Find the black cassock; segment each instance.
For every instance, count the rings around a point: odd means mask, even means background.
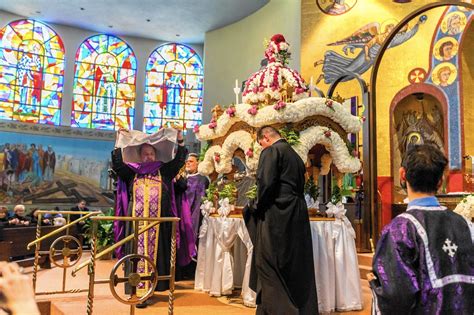
[[[285,315],[300,314],[318,314],[318,309],[310,225],[308,212],[304,197],[304,180],[305,167],[302,160],[286,141],[280,140],[263,150],[259,162],[257,173],[258,199],[255,211],[249,209],[244,214],[245,219],[250,236],[254,245],[253,262],[250,279],[250,287],[257,292],[257,314]]]
[[[172,181],[184,164],[187,153],[187,149],[183,146],[178,146],[175,158],[161,167],[160,171],[162,182],[161,217],[169,217],[173,216],[171,212],[172,202],[174,197],[171,192]],[[172,227],[171,223],[160,223],[158,243],[158,253],[156,263],[159,275],[166,275],[170,273],[171,241],[171,233]],[[122,160],[121,149],[115,149],[112,153],[112,168],[118,176],[127,182],[129,196],[129,200],[132,200],[132,192],[133,182],[135,175],[131,169],[127,167]],[[169,280],[158,281],[156,290],[163,291],[169,289]],[[125,255],[133,253],[132,242],[127,242],[124,247]],[[127,223],[125,226],[126,236],[133,232],[132,225]],[[126,264],[125,269],[125,274],[131,273],[131,264]],[[132,217],[132,202],[129,202],[128,215]],[[128,292],[128,286],[126,286],[126,292]]]

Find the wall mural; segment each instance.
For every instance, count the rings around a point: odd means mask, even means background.
[[[80,199],[85,199],[90,205],[100,207],[113,205],[113,196],[111,184],[107,171],[110,163],[110,153],[114,145],[114,141],[79,139],[70,137],[27,134],[25,133],[2,131],[0,135],[0,204],[48,204],[56,206],[73,205]]]
[[[324,13],[330,15],[340,15],[346,13],[354,7],[357,2],[357,0],[316,0],[316,3],[320,10]]]
[[[327,44],[327,46],[342,46],[343,55],[333,50],[326,50],[323,60],[318,60],[314,63],[314,67],[318,67],[322,65],[321,73],[316,82],[317,85],[324,78],[324,83],[330,84],[343,74],[350,73],[361,75],[371,68],[380,49],[382,44],[398,22],[395,20],[391,19],[381,23],[377,22],[366,24],[350,35],[340,40]],[[410,27],[408,25],[399,32],[392,40],[389,49],[400,45],[411,39],[417,33],[419,28],[427,19],[427,15],[422,15],[415,24]]]
[[[460,60],[458,52],[465,28],[474,16],[472,11],[466,11],[464,7],[451,6],[446,9],[437,28],[434,32],[432,47],[432,53],[430,57],[430,67],[427,72],[425,83],[431,84],[438,87],[446,96],[448,103],[447,111],[449,154],[449,166],[451,170],[458,170],[462,167],[461,126],[461,79],[458,69],[460,69]]]

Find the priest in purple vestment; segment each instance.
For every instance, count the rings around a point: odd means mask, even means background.
[[[474,227],[472,222],[440,205],[435,195],[442,184],[443,173],[448,162],[443,153],[436,148],[428,145],[417,145],[408,150],[404,156],[400,170],[401,186],[406,187],[409,201],[407,211],[393,219],[391,223],[385,227],[379,240],[373,262],[373,274],[369,276],[373,297],[373,313],[378,314],[474,314]]]
[[[175,200],[174,189],[172,182],[184,164],[187,151],[185,147],[182,133],[178,130],[176,142],[178,143],[175,158],[166,163],[156,161],[156,157],[163,152],[157,152],[155,146],[145,143],[137,147],[141,163],[125,163],[122,157],[122,149],[115,149],[112,153],[112,169],[118,177],[116,209],[116,215],[123,216],[146,217],[163,217],[178,216]],[[153,228],[139,236],[138,254],[147,255],[155,261],[159,275],[169,274],[170,270],[171,235],[171,223],[161,223],[158,228]],[[120,240],[132,232],[131,224],[124,225],[117,221],[114,226],[115,240]],[[144,274],[151,273],[148,264],[143,260],[138,263],[138,270],[133,272]],[[115,254],[119,257],[133,252],[130,241]],[[157,290],[162,291],[169,289],[169,281],[158,281]],[[140,296],[148,289],[145,284],[139,284],[136,294]],[[126,274],[132,272],[130,264],[125,269]],[[139,307],[146,307],[147,303],[142,303]],[[139,226],[143,226],[146,222],[141,222]]]
[[[190,153],[186,160],[186,173],[187,181],[186,198],[189,204],[191,211],[193,229],[196,240],[198,239],[199,230],[202,219],[202,215],[200,209],[202,197],[204,196],[209,185],[209,179],[205,176],[198,173],[198,169],[199,161],[198,155],[194,153]]]

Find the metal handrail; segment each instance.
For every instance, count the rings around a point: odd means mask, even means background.
[[[91,217],[92,225],[92,229],[91,258],[75,268],[72,273],[73,277],[77,271],[88,265],[89,282],[89,286],[87,304],[87,315],[93,315],[94,287],[95,284],[104,284],[109,283],[113,296],[121,302],[130,305],[130,314],[135,314],[135,304],[143,302],[149,296],[149,292],[143,297],[137,298],[132,292],[132,298],[128,300],[124,300],[118,297],[114,289],[117,279],[116,271],[123,259],[132,259],[128,256],[134,256],[141,257],[137,253],[123,257],[114,267],[108,280],[104,279],[95,280],[95,274],[96,260],[99,256],[112,251],[124,243],[133,239],[135,251],[138,247],[139,235],[152,228],[158,225],[156,233],[159,235],[159,223],[172,222],[171,239],[170,274],[163,276],[158,276],[158,269],[153,263],[154,275],[145,280],[155,279],[150,292],[153,292],[158,280],[169,280],[168,314],[172,315],[174,307],[174,291],[176,252],[176,238],[177,224],[181,218],[171,217],[150,218],[136,217],[100,216]],[[98,221],[129,221],[134,222],[133,233],[124,239],[101,252],[97,254],[97,237]],[[131,273],[128,278],[124,278],[118,279],[128,281],[129,283],[136,282],[138,273]],[[139,230],[139,222],[151,222]],[[140,275],[137,280],[141,280]]]
[[[39,238],[38,238],[31,242],[27,245],[27,249],[30,249],[30,247],[41,242],[42,241],[61,232],[78,223],[94,215],[96,215],[102,213],[101,211],[96,211],[92,212],[88,211],[48,211],[40,210],[39,212],[38,210],[39,217],[38,215],[39,221],[41,217],[41,214],[68,214],[66,215],[75,214],[84,214],[86,215],[74,221],[70,222],[63,226]],[[40,226],[40,220],[38,223]]]

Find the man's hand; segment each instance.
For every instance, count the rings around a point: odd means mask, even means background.
[[[6,309],[14,315],[24,314],[40,315],[34,296],[34,293],[31,281],[28,277],[22,274],[19,266],[15,263],[0,262],[0,291],[3,296],[0,302],[0,307]]]

